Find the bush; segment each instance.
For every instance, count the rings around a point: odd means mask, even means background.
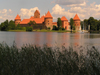
[[[33,31],[33,27],[26,27],[26,31]]]
[[[57,28],[54,24],[53,27],[52,31],[53,30],[58,30],[58,26]]]
[[[46,29],[50,30],[52,28],[49,27]]]
[[[63,27],[62,30],[65,30]]]
[[[23,27],[22,30],[26,30],[26,27]]]

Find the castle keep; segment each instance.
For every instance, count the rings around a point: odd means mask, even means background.
[[[53,18],[50,12],[48,10],[47,14],[41,17],[40,18],[40,13],[37,9],[34,13],[34,16],[32,16],[28,19],[23,19],[21,22],[21,19],[19,15],[16,16],[15,21],[15,25],[21,24],[20,25],[21,27],[25,27],[30,26],[27,24],[31,21],[35,21],[38,29],[44,29],[51,28],[52,30],[53,26],[53,25],[57,26],[57,22],[53,22]],[[61,19],[62,23],[62,27],[66,29],[66,30],[70,30],[70,24],[65,16],[64,15]],[[74,18],[73,17],[74,23],[76,30],[80,30],[80,20],[77,14],[76,14]],[[33,28],[34,28],[34,27],[33,26]]]

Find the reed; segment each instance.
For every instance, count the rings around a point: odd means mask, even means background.
[[[63,47],[62,50],[60,50],[61,48],[56,47],[58,48],[47,47],[46,45],[42,47],[33,46],[31,45],[27,45],[23,47],[20,48],[22,49],[19,49],[14,45],[10,47],[6,44],[0,44],[0,75],[100,75],[100,54],[98,50],[93,46],[91,49],[87,49],[87,52],[84,54],[82,50],[81,51],[80,49],[78,54],[72,47],[67,48]]]

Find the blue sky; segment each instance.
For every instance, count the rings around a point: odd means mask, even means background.
[[[12,19],[13,21],[16,16],[18,13],[21,17],[21,19],[27,18],[31,18],[29,17],[34,15],[34,12],[37,8],[40,12],[42,17],[43,14],[44,16],[46,12],[47,14],[48,9],[49,10],[54,18],[53,18],[55,22],[59,16],[60,17],[65,16],[69,21],[69,19],[74,17],[76,13],[78,14],[81,20],[88,18],[91,16],[92,16],[97,19],[100,19],[99,17],[100,15],[100,0],[94,0],[96,1],[90,0],[0,0],[0,23],[7,19],[10,20]]]

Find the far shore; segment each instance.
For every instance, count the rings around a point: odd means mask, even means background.
[[[71,32],[71,31],[65,30],[34,30],[31,32],[63,32],[61,33],[66,32]],[[9,30],[9,32],[27,32],[29,31],[23,30]],[[75,31],[73,31],[73,32],[77,32]]]

